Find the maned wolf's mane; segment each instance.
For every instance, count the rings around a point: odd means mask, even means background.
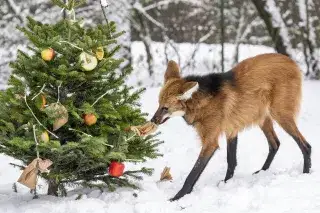
[[[184,77],[185,80],[189,82],[190,81],[194,81],[198,82],[199,86],[199,89],[204,92],[211,93],[209,94],[214,94],[218,93],[224,84],[225,83],[227,82],[233,85],[234,85],[234,73],[232,70],[224,73],[211,73],[206,75],[200,76],[202,75],[191,75]]]

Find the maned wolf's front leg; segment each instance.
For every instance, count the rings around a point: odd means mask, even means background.
[[[224,181],[225,182],[226,182],[231,178],[233,177],[235,168],[236,168],[237,164],[237,147],[238,139],[237,135],[235,136],[227,139],[227,159],[228,167]]]
[[[218,147],[218,146],[217,142],[209,144],[204,144],[202,148],[201,152],[193,168],[189,174],[182,188],[174,197],[170,199],[170,201],[174,201],[179,199],[185,195],[191,193],[192,190],[195,184],[211,158]]]

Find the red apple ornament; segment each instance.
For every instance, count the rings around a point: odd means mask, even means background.
[[[123,175],[123,173],[125,166],[123,163],[115,161],[112,161],[109,167],[109,174],[114,177],[119,177]]]

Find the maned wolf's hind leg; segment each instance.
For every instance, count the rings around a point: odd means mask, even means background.
[[[304,161],[303,173],[308,173],[310,172],[311,164],[311,151],[312,147],[311,146],[305,139],[298,129],[297,127],[294,119],[290,117],[290,118],[283,116],[279,118],[276,118],[277,121],[284,130],[291,136],[292,136],[298,145],[303,155]]]
[[[182,188],[174,197],[170,199],[170,201],[174,201],[179,199],[185,195],[191,193],[195,184],[199,178],[208,163],[216,150],[219,146],[216,144],[204,144],[202,148],[201,152],[193,168],[189,174]]]
[[[235,168],[236,168],[237,164],[237,145],[238,137],[236,134],[236,136],[232,138],[228,138],[227,141],[227,159],[228,167],[224,181],[225,182],[226,182],[231,178],[233,177]]]
[[[262,170],[267,170],[270,166],[279,148],[280,144],[280,142],[274,130],[272,121],[270,117],[267,117],[263,123],[260,127],[265,135],[267,139],[269,147],[269,152],[266,160],[264,164],[261,169],[261,170],[256,171],[254,174],[255,174],[261,171]]]
[[[303,155],[304,160],[304,164],[303,173],[309,173],[311,165],[311,147],[302,135],[296,126],[295,117],[298,113],[301,99],[301,78],[300,74],[294,78],[294,77],[289,81],[280,82],[273,87],[273,94],[276,94],[271,101],[270,110],[270,114],[273,119],[278,122],[278,123],[288,134],[292,136],[298,145]]]

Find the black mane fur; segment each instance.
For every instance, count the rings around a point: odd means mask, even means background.
[[[217,94],[220,90],[224,83],[229,83],[232,85],[234,85],[234,73],[232,70],[224,73],[213,73],[201,76],[202,75],[194,75],[186,76],[184,79],[187,81],[194,81],[198,82],[199,86],[199,90],[205,92],[212,94]]]

